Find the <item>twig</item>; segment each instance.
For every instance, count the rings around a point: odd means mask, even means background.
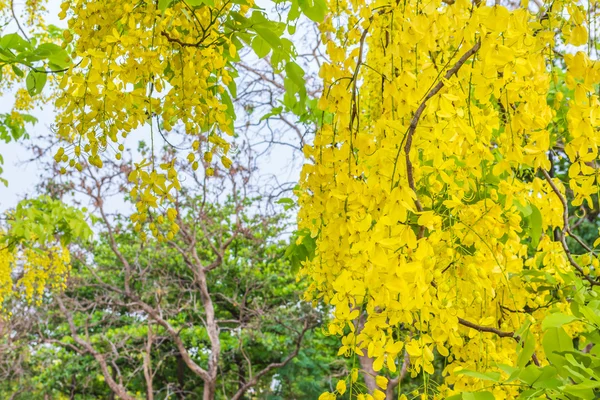
[[[521,337],[515,334],[515,332],[507,331],[502,331],[498,329],[491,327],[482,326],[458,317],[458,322],[462,325],[476,330],[480,332],[494,333],[500,337],[510,337],[514,339],[519,343],[521,342]],[[534,351],[531,357],[534,364],[539,367],[540,363]]]
[[[354,119],[358,116],[358,107],[356,103],[357,93],[357,87],[358,75],[360,68],[363,63],[363,54],[364,46],[366,38],[370,25],[363,31],[360,40],[359,56],[358,58],[356,67],[353,76],[351,80],[353,85],[351,102],[352,106],[351,117],[350,116],[349,129],[351,136],[352,134],[352,127],[354,123]]]
[[[14,8],[14,0],[11,0],[11,5],[10,3],[11,8],[11,12],[14,19],[16,23],[19,30],[27,41],[30,42],[30,39],[22,27],[16,15]]]
[[[592,249],[579,237],[571,232],[569,224],[568,204],[566,199],[562,194],[548,173],[545,169],[541,169],[542,173],[556,195],[559,199],[563,207],[563,227],[560,236],[560,242],[567,258],[569,262],[579,273],[586,280],[593,286],[600,285],[600,283],[585,273],[583,269],[574,259],[566,241],[566,235],[568,234],[588,251],[592,253]]]

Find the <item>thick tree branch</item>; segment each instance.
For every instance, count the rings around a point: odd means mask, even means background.
[[[482,332],[493,333],[500,337],[508,337],[515,338],[515,333],[508,331],[502,331],[498,329],[491,327],[482,326],[458,317],[458,322],[462,325],[476,330]]]

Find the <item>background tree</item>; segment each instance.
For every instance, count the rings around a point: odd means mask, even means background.
[[[189,181],[172,205],[178,214],[154,215],[150,227],[157,230],[145,239],[135,232],[126,213],[109,214],[105,205],[113,195],[122,196],[130,170],[125,163],[108,163],[102,176],[89,167],[73,175],[68,182],[48,185],[55,195],[81,194],[80,201],[91,201],[99,237],[95,242],[73,252],[74,260],[65,291],[50,295],[43,305],[30,310],[29,315],[13,320],[13,328],[21,333],[4,355],[5,359],[26,352],[31,355],[20,360],[18,370],[7,371],[3,392],[16,398],[68,396],[75,398],[110,397],[129,398],[244,398],[248,395],[264,398],[311,398],[326,389],[331,376],[345,370],[345,365],[334,361],[335,349],[318,327],[327,310],[318,311],[299,300],[304,285],[297,282],[284,255],[286,248],[280,237],[287,224],[282,215],[261,213],[259,200],[249,193],[247,168],[238,163],[229,170],[218,170],[209,187],[199,180]],[[191,168],[181,167],[190,179],[198,176]],[[173,236],[173,223],[180,228]]]

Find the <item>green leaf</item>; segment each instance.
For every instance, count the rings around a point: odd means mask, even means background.
[[[233,103],[229,94],[226,90],[221,93],[221,99],[222,101],[227,107],[226,113],[231,117],[234,118],[235,116],[235,110],[233,104]]]
[[[323,22],[327,9],[327,5],[325,0],[298,0],[298,3],[303,13],[310,19],[315,22]]]
[[[67,51],[60,46],[52,43],[44,43],[37,47],[33,54],[44,59],[46,59],[57,68],[52,68],[53,70],[60,69],[64,69],[68,67],[71,62],[71,59]]]
[[[255,32],[263,39],[274,49],[278,49],[282,47],[281,35],[285,26],[286,25],[275,23],[268,19],[263,12],[258,11],[254,11],[248,20]]]
[[[520,351],[517,350],[519,354],[517,360],[517,365],[521,368],[525,367],[530,360],[535,350],[535,339],[533,334],[528,330],[526,330],[521,337],[519,344]]]
[[[597,328],[600,327],[600,317],[595,311],[596,308],[589,307],[593,304],[592,303],[591,301],[588,305],[580,307],[580,311],[588,321],[596,326]]]
[[[215,6],[214,0],[186,0],[186,2],[189,6],[194,7],[199,7],[203,5],[205,5],[213,7]]]
[[[484,392],[468,392],[462,393],[462,399],[465,400],[494,400],[495,398],[493,394],[490,392],[486,391]]]
[[[28,91],[31,96],[34,96],[41,93],[46,83],[47,79],[47,74],[33,71],[30,71],[26,79],[26,86]]]
[[[536,366],[532,364],[521,370],[519,374],[519,380],[526,383],[531,386],[532,385],[533,385],[542,374],[542,373],[541,369]]]
[[[255,30],[258,35],[268,44],[273,48],[279,48],[281,45],[281,41],[278,35],[270,29],[262,26],[255,26]]]
[[[59,53],[66,52],[62,47],[56,44],[52,43],[43,43],[37,47],[33,53],[41,57],[46,58]]]
[[[286,107],[295,113],[300,115],[307,97],[306,88],[304,77],[304,71],[297,63],[289,61],[285,64],[286,76],[284,81],[284,85],[286,89],[286,93],[284,94],[283,103]],[[299,98],[295,96],[299,94]]]
[[[284,206],[284,210],[286,210],[286,211],[294,207],[296,204],[293,199],[289,198],[282,198],[276,201],[277,204],[281,204]]]
[[[275,107],[268,113],[264,115],[260,118],[260,121],[266,120],[273,116],[280,115],[283,110],[283,107],[279,106],[281,107]]]
[[[13,64],[12,63],[11,67],[13,71],[18,77],[23,78],[25,75],[23,71],[19,68]]]
[[[235,79],[232,79],[228,85],[227,86],[231,95],[234,99],[237,97],[237,85]]]
[[[288,21],[292,21],[297,19],[301,14],[300,6],[298,0],[292,0],[290,6],[290,8],[288,14]]]
[[[260,36],[255,36],[253,40],[252,41],[252,47],[257,57],[262,58],[268,55],[271,50],[271,46]]]
[[[510,375],[511,374],[519,368],[505,364],[500,364],[502,363],[495,365],[504,372]]]
[[[530,216],[532,212],[532,207],[529,203],[524,206],[517,200],[516,199],[513,201],[513,205],[515,205],[522,215],[524,219],[525,218]]]
[[[294,83],[300,87],[305,87],[305,82],[304,78],[305,72],[297,63],[293,62],[288,62],[286,65],[286,71],[288,75]]]
[[[23,52],[30,49],[30,44],[17,33],[12,33],[4,36],[0,39],[0,47],[6,49],[10,49],[15,50],[19,52]]]
[[[571,385],[567,386],[562,390],[566,393],[570,394],[574,396],[578,399],[591,400],[596,399],[596,397],[593,389],[600,387],[600,382],[593,382],[589,381],[586,383],[582,383],[575,385]]]
[[[316,239],[311,236],[310,231],[305,229],[295,233],[292,237],[290,244],[286,250],[285,257],[290,261],[292,268],[292,272],[295,274],[300,267],[303,261],[314,259],[316,247]]]
[[[551,389],[556,389],[561,386],[562,382],[558,377],[558,371],[556,367],[550,365],[542,368],[541,373],[533,385],[534,388]]]
[[[16,60],[16,59],[15,55],[9,50],[5,49],[4,50],[1,46],[0,49],[0,61],[9,62]]]
[[[579,319],[577,317],[560,313],[553,313],[544,318],[542,325],[543,332],[549,328],[557,328],[574,321]]]
[[[542,216],[540,211],[535,205],[531,204],[531,208],[532,210],[531,214],[529,218],[530,222],[529,232],[531,239],[533,248],[537,248],[541,236],[542,230]]]
[[[574,349],[571,337],[568,335],[562,327],[548,327],[546,330],[542,339],[542,345],[547,359],[554,365],[561,368],[566,362],[564,356],[558,353],[566,351],[570,351]]]
[[[500,379],[500,373],[498,372],[488,372],[484,373],[476,371],[464,369],[457,372],[456,371],[456,375],[464,375],[483,380],[498,382]]]
[[[158,6],[159,10],[163,12],[170,6],[173,1],[174,0],[158,0]]]

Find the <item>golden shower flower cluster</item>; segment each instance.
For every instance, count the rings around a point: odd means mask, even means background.
[[[63,2],[60,17],[68,19],[69,29],[64,31],[64,42],[73,48],[74,65],[64,76],[60,85],[62,93],[56,102],[59,112],[56,125],[57,135],[71,145],[60,149],[55,156],[55,160],[81,170],[84,161],[99,168],[103,165],[101,157],[104,153],[121,160],[125,139],[140,129],[149,132],[152,153],[149,158],[137,164],[129,179],[134,185],[131,194],[136,202],[137,212],[132,218],[138,229],[148,220],[148,210],[158,208],[164,200],[170,200],[172,191],[181,188],[173,165],[158,165],[154,158],[154,144],[169,131],[177,129],[194,138],[187,159],[195,171],[201,163],[210,164],[217,153],[226,169],[232,164],[227,155],[230,145],[225,137],[233,134],[233,110],[229,93],[234,89],[230,62],[238,56],[233,34],[238,28],[232,14],[242,19],[254,3],[245,2],[183,0],[179,1],[131,0],[125,1],[115,0]],[[207,168],[208,176],[214,170]]]
[[[301,174],[299,226],[316,239],[316,257],[304,263],[301,273],[311,282],[306,299],[330,304],[336,307],[328,331],[342,338],[341,354],[351,357],[366,356],[373,359],[373,370],[382,375],[395,376],[408,353],[411,374],[433,375],[435,355],[445,358],[444,385],[421,395],[440,399],[458,393],[488,388],[497,399],[517,398],[519,385],[497,385],[459,372],[465,370],[509,374],[497,366],[513,367],[532,361],[517,355],[534,342],[536,363],[547,363],[541,344],[541,322],[551,309],[570,314],[568,302],[557,289],[568,275],[589,276],[592,261],[568,254],[555,231],[566,233],[564,214],[567,189],[574,207],[586,202],[594,209],[590,195],[598,193],[598,128],[600,64],[590,58],[588,42],[590,6],[570,0],[557,0],[539,9],[526,3],[512,9],[464,0],[449,1],[339,0],[329,2],[330,16],[320,25],[329,60],[320,70],[325,90],[318,104],[323,113],[332,114],[332,123],[321,126],[312,145],[304,148],[308,161]],[[568,188],[553,176],[558,160],[568,164]],[[560,78],[553,64],[557,57],[565,58],[566,76]],[[572,337],[587,328],[576,324],[569,327]],[[366,397],[384,398],[383,388]],[[345,387],[324,397],[335,398]],[[348,390],[358,390],[351,378]]]
[[[47,290],[56,292],[63,290],[70,270],[70,256],[69,245],[76,240],[80,243],[84,243],[91,238],[92,232],[85,219],[85,214],[80,210],[66,205],[60,201],[47,196],[40,196],[35,198],[22,200],[17,205],[2,216],[3,225],[0,229],[0,315],[10,314],[10,308],[5,308],[9,301],[24,301],[28,303],[39,303]]]
[[[39,304],[42,300],[46,288],[58,291],[65,289],[65,280],[70,269],[70,254],[67,247],[56,243],[46,248],[15,246],[7,245],[5,234],[0,234],[0,240],[3,244],[0,250],[0,311],[3,315],[6,311],[10,316],[10,312],[4,309],[5,301],[17,299]]]

